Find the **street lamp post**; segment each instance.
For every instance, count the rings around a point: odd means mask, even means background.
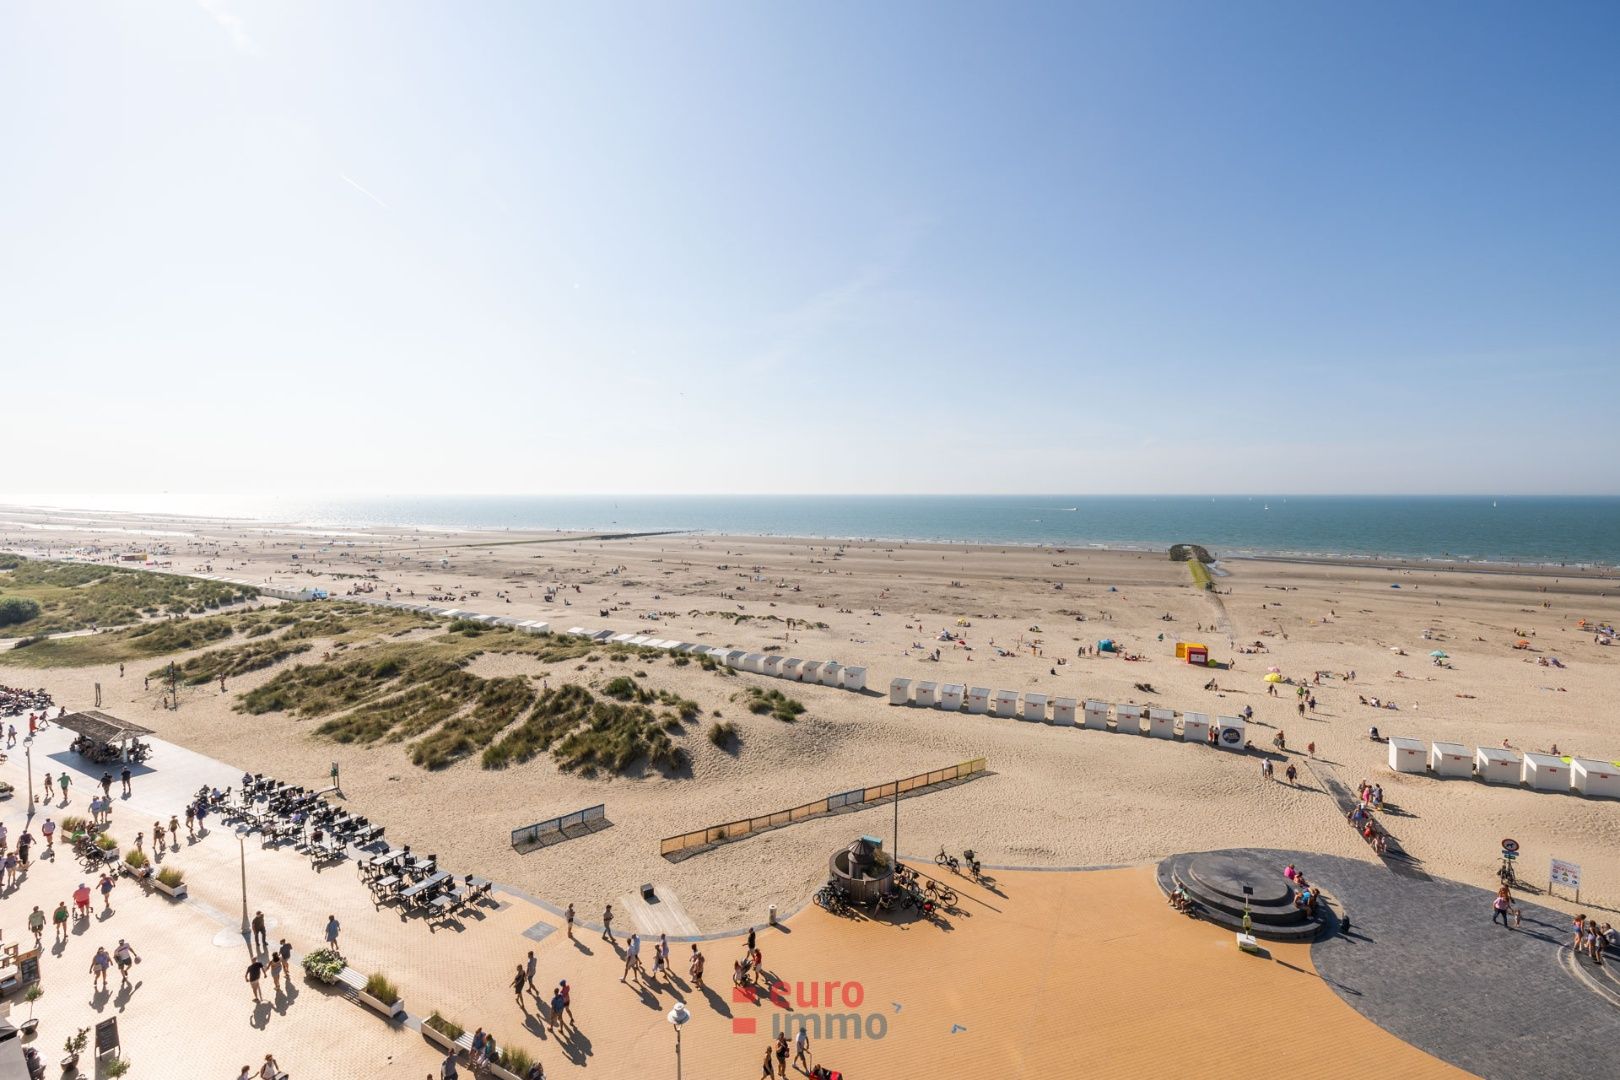
[[[34,739],[33,735],[24,737],[24,742],[27,773],[28,803],[27,817],[31,819],[34,814],[34,797],[32,783],[31,749]]]
[[[245,863],[245,840],[250,831],[244,826],[238,825],[235,831],[239,841],[239,851],[241,871],[242,904],[241,923],[241,933],[245,936],[250,933],[250,921],[248,911],[247,889]]]
[[[668,1020],[674,1028],[676,1037],[675,1054],[677,1069],[676,1080],[681,1080],[682,1067],[681,1060],[681,1027],[690,1020],[691,1015],[683,1003],[677,1002],[667,1015]]]

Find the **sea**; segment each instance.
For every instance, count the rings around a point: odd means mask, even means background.
[[[1202,544],[1219,558],[1274,555],[1369,559],[1390,558],[1620,567],[1620,496],[1082,496],[1078,495],[524,496],[433,495],[300,498],[153,495],[17,497],[5,502],[71,508],[239,518],[287,526],[342,530],[377,526],[433,529],[658,532],[1139,549],[1157,549],[1179,542]]]

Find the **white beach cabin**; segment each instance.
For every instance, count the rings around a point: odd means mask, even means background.
[[[903,705],[909,703],[911,683],[910,679],[900,678],[891,679],[890,692],[890,705]]]
[[[1578,757],[1573,759],[1571,767],[1572,775],[1571,788],[1586,796],[1620,798],[1620,768],[1611,762]]]
[[[761,670],[763,674],[773,677],[781,677],[785,657],[778,655],[772,654],[765,656]]]
[[[744,651],[740,650],[731,650],[725,653],[725,662],[727,666],[733,669],[746,669],[745,661],[748,654]]]
[[[1043,693],[1025,693],[1021,718],[1026,721],[1042,722],[1046,720],[1048,697]]]
[[[1005,718],[1016,717],[1018,710],[1018,695],[1015,691],[999,690],[994,693],[992,714],[996,716]]]
[[[1148,733],[1151,737],[1165,739],[1173,739],[1175,732],[1174,720],[1175,716],[1174,710],[1164,708],[1152,707],[1147,710]]]
[[[969,713],[981,715],[988,712],[991,692],[989,688],[979,687],[972,687],[967,690],[966,697],[966,708]]]
[[[798,681],[802,666],[805,662],[801,658],[789,657],[782,660],[775,674],[779,677],[794,681]]]
[[[1221,716],[1217,718],[1218,734],[1217,744],[1222,748],[1240,750],[1244,748],[1245,732],[1245,724],[1241,718],[1233,716]]]
[[[1570,767],[1558,756],[1526,751],[1523,756],[1522,773],[1522,782],[1534,790],[1566,792],[1570,790]]]
[[[822,663],[820,669],[820,683],[825,686],[836,687],[840,685],[840,679],[843,668],[838,662],[829,660]]]
[[[1520,784],[1522,775],[1522,762],[1516,753],[1507,750],[1487,747],[1477,747],[1475,754],[1475,764],[1477,773],[1480,779],[1488,783],[1514,785]]]
[[[840,684],[844,689],[854,691],[863,691],[866,686],[866,668],[857,666],[845,666],[842,671],[840,677]]]
[[[1084,702],[1082,723],[1085,728],[1095,730],[1107,730],[1110,704],[1093,699],[1089,699]]]
[[[1069,697],[1057,697],[1052,700],[1052,714],[1049,722],[1057,726],[1072,726],[1076,725],[1077,700]]]
[[[1388,751],[1389,767],[1396,772],[1409,773],[1424,773],[1427,765],[1426,756],[1427,747],[1419,740],[1402,737],[1390,737],[1388,741]]]
[[[741,666],[742,669],[753,673],[764,674],[766,655],[761,653],[747,653]]]
[[[628,643],[633,636],[626,632],[613,635],[611,639],[614,643]]]
[[[917,706],[933,708],[937,703],[938,695],[938,685],[931,681],[922,681],[914,684],[913,691],[913,701]]]
[[[963,703],[965,688],[962,684],[943,684],[939,690],[938,707],[942,710],[953,712],[960,711]]]
[[[822,661],[807,660],[803,662],[799,669],[798,676],[799,681],[806,683],[820,684],[821,678]]]
[[[1131,704],[1117,704],[1114,708],[1116,733],[1126,733],[1136,735],[1142,734],[1142,725],[1144,710],[1142,706]]]
[[[1182,737],[1184,742],[1193,743],[1207,744],[1211,723],[1210,717],[1206,714],[1195,712],[1185,712],[1182,718]]]
[[[1432,744],[1429,761],[1429,768],[1436,776],[1450,778],[1470,778],[1473,774],[1473,755],[1469,748],[1463,744],[1438,742]]]

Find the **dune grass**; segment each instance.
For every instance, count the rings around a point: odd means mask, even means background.
[[[37,605],[37,614],[6,626],[5,635],[19,637],[134,623],[156,615],[202,614],[228,604],[258,597],[257,589],[221,582],[96,564],[55,562],[6,556],[0,563],[0,600],[14,598]]]
[[[253,649],[239,644],[240,653],[194,657],[185,664],[185,678],[194,685],[216,677],[260,669],[309,648],[288,644],[322,637],[343,644],[434,625],[432,617],[417,613],[352,603],[315,601],[283,604],[271,608],[149,621],[122,629],[78,637],[39,640],[5,653],[5,664],[34,667],[80,667],[170,656],[238,638],[249,642],[274,637],[283,644],[272,647],[261,643]],[[165,677],[164,668],[152,671],[153,678]]]
[[[527,717],[484,751],[482,762],[486,769],[499,769],[526,762],[549,750],[560,768],[591,774],[599,769],[621,774],[642,760],[664,770],[678,770],[689,760],[685,751],[674,744],[667,722],[674,717],[662,716],[640,702],[598,701],[585,686],[566,684],[543,693]]]
[[[791,722],[806,711],[802,703],[787,697],[778,690],[767,690],[757,687],[748,687],[744,697],[744,703],[751,713],[762,715],[768,714],[785,722]]]

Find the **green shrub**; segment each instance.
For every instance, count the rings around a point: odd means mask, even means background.
[[[41,612],[40,605],[34,600],[18,597],[0,597],[0,627],[10,626],[30,621],[38,617]]]
[[[138,850],[132,850],[124,856],[124,861],[132,870],[139,870],[144,868],[149,865],[150,861],[146,854],[142,851]]]
[[[184,880],[184,871],[174,866],[165,866],[157,873],[157,880],[167,887],[172,889],[180,886]]]
[[[305,971],[310,977],[323,984],[332,985],[337,983],[346,964],[341,954],[335,949],[320,949],[305,955],[302,959],[302,965]]]
[[[735,724],[728,722],[716,722],[709,727],[707,734],[709,741],[718,748],[727,749],[733,744],[737,736],[737,730]]]
[[[94,842],[97,847],[104,851],[113,850],[118,847],[118,841],[108,834],[104,833],[96,837]]]

